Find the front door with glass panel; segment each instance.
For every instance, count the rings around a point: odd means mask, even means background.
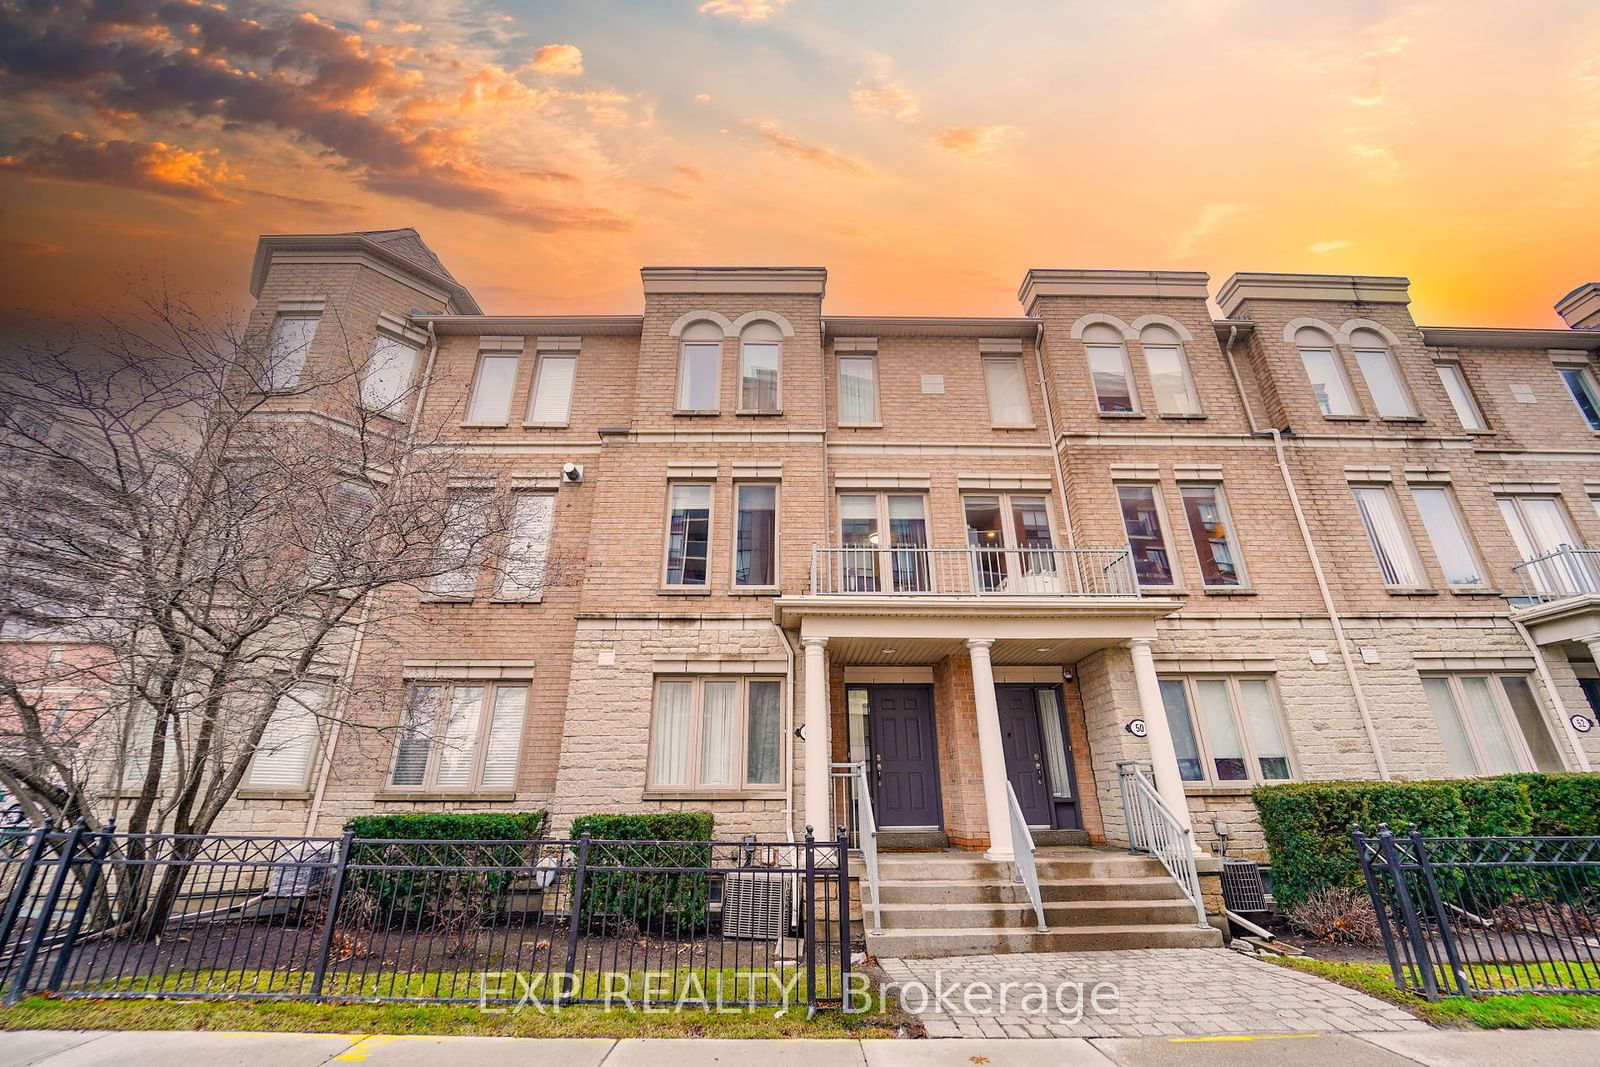
[[[1052,685],[996,685],[996,695],[1008,778],[1029,827],[1049,829],[1081,829],[1067,732],[1062,715],[1059,688]]]
[[[880,828],[917,829],[940,829],[942,821],[931,687],[915,685],[883,685],[867,687],[868,716],[869,780],[872,786],[875,818]]]
[[[972,575],[974,591],[984,593],[1052,594],[1061,589],[1047,497],[1039,496],[1005,495],[968,495],[962,497],[969,545],[973,548]]]

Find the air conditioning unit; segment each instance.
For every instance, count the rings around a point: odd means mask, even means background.
[[[755,869],[730,873],[724,876],[721,916],[723,936],[731,938],[776,941],[782,937],[788,925],[790,896],[784,875]]]

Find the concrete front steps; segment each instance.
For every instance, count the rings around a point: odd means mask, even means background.
[[[1012,864],[986,860],[979,854],[954,852],[879,854],[883,933],[866,936],[867,952],[879,957],[934,957],[982,954],[1221,946],[1220,932],[1197,926],[1194,909],[1159,863],[1151,858],[1083,847],[1040,848],[1035,855],[1048,930],[1041,933],[1024,885],[1013,881]],[[870,905],[863,900],[865,928],[871,929]]]

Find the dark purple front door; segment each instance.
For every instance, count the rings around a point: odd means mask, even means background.
[[[880,827],[900,827],[939,828],[942,824],[938,779],[938,761],[934,735],[931,688],[922,686],[872,686],[869,691],[869,722],[876,821]]]
[[[1028,686],[997,686],[996,691],[1007,774],[1028,826],[1049,827],[1054,825],[1051,798],[1045,775],[1044,754],[1034,690]]]

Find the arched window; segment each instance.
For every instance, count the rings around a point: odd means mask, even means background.
[[[780,373],[782,332],[776,324],[762,319],[747,324],[741,334],[741,382],[739,412],[775,412],[780,410]]]
[[[1393,355],[1385,338],[1375,330],[1361,328],[1353,331],[1350,336],[1351,347],[1369,392],[1380,416],[1395,417],[1409,417],[1415,414],[1409,395],[1403,384]]]
[[[721,346],[723,331],[716,323],[702,320],[691,324],[683,330],[681,337],[677,403],[677,410],[688,412],[715,412],[718,408]]]
[[[1190,376],[1180,338],[1171,328],[1161,325],[1149,325],[1142,330],[1140,335],[1158,411],[1162,414],[1179,415],[1200,415],[1198,396]]]
[[[1082,335],[1099,411],[1103,413],[1129,413],[1138,411],[1127,354],[1121,331],[1105,323],[1095,323],[1085,328]]]
[[[1326,416],[1351,416],[1359,414],[1341,363],[1330,336],[1314,327],[1303,327],[1295,333],[1295,341],[1314,395],[1321,411]]]

